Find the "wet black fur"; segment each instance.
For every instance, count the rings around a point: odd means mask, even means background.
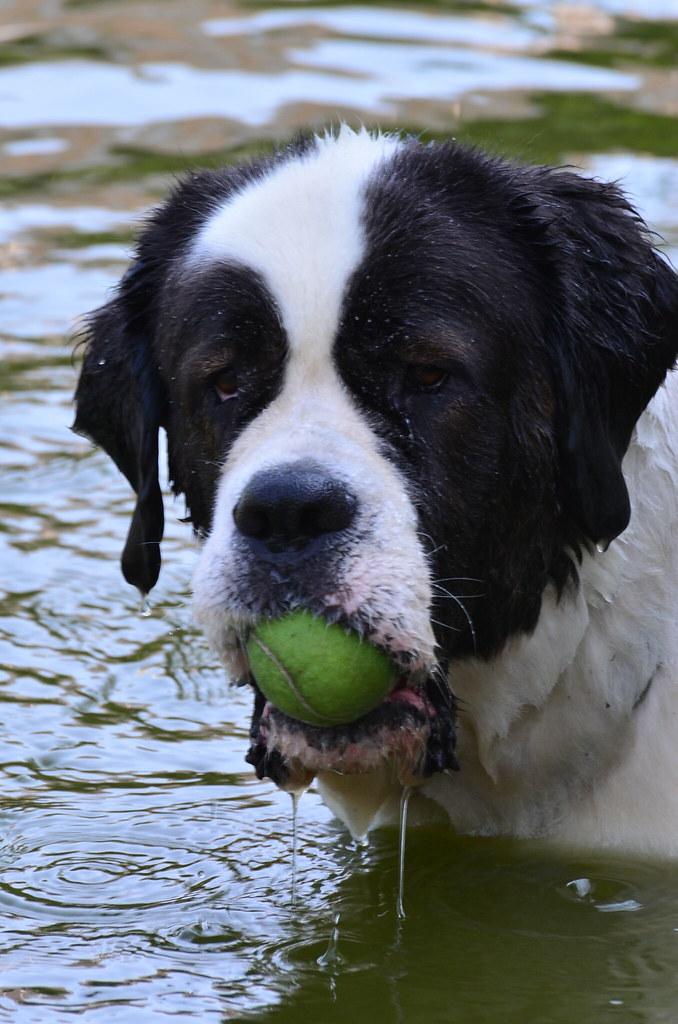
[[[583,546],[612,539],[624,530],[632,512],[620,467],[634,424],[678,355],[678,283],[675,274],[653,248],[642,223],[619,190],[566,171],[515,165],[451,143],[427,146],[411,141],[370,185],[366,209],[367,255],[349,285],[334,351],[340,373],[369,419],[387,454],[403,470],[431,555],[435,579],[462,601],[467,611],[440,590],[435,615],[441,648],[454,655],[495,653],[510,635],[535,627],[546,583],[576,584],[576,556]],[[284,368],[285,338],[275,304],[257,275],[237,267],[215,267],[198,279],[182,275],[181,255],[215,204],[267,169],[269,161],[242,168],[194,175],[178,186],[141,233],[135,261],[111,303],[93,315],[77,399],[76,428],[107,450],[138,493],[137,506],[122,562],[126,578],[146,592],[157,582],[163,506],[157,479],[157,432],[162,425],[167,431],[174,492],[184,494],[196,531],[208,532],[218,470],[235,436],[278,393]],[[220,354],[240,367],[241,398],[219,406],[208,370]],[[412,359],[444,365],[449,377],[433,392],[410,386],[405,366]],[[293,159],[311,143],[306,139],[272,159]]]

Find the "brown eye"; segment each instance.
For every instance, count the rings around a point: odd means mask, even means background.
[[[441,385],[448,376],[448,372],[439,366],[429,365],[411,364],[408,369],[408,377],[410,382],[420,388],[425,389],[434,389]]]
[[[233,369],[224,369],[213,378],[213,385],[216,392],[217,396],[221,402],[237,397],[238,391],[238,386],[237,375]]]

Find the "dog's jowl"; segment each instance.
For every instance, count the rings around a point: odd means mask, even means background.
[[[549,838],[564,843],[678,855],[678,386],[671,370],[678,353],[678,279],[619,189],[566,171],[509,164],[452,143],[437,145],[343,129],[335,135],[304,138],[264,161],[187,177],[152,216],[141,233],[134,261],[109,304],[91,315],[75,425],[110,454],[138,494],[122,561],[126,580],[148,593],[159,576],[163,510],[158,478],[158,432],[167,431],[171,485],[184,498],[202,549],[194,581],[196,616],[234,679],[250,679],[255,700],[249,761],[283,787],[317,778],[324,797],[355,833],[389,819],[407,767],[418,783],[421,813],[437,804],[460,832]],[[388,654],[394,666],[394,689],[380,706],[349,725],[314,727],[288,717],[265,700],[250,676],[245,644],[257,623],[303,609],[353,631]]]

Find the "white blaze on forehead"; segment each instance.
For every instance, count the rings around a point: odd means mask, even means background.
[[[279,307],[292,353],[304,347],[327,360],[336,331],[346,284],[365,252],[362,219],[365,184],[382,161],[395,151],[399,141],[390,137],[370,135],[367,131],[354,132],[344,126],[337,136],[317,137],[311,150],[278,165],[227,200],[210,216],[198,234],[189,257],[189,266],[222,260],[238,262],[260,272]]]
[[[360,612],[376,642],[388,644],[394,652],[414,652],[416,668],[433,663],[435,643],[430,621],[431,595],[428,564],[417,533],[417,515],[396,464],[385,458],[373,430],[342,383],[331,356],[348,279],[361,263],[365,249],[363,218],[366,185],[379,166],[397,150],[398,140],[343,128],[337,137],[316,138],[312,149],[275,167],[218,206],[199,232],[188,259],[188,268],[234,261],[260,274],[280,310],[290,349],[280,394],[236,437],[224,464],[215,503],[211,530],[194,577],[195,614],[218,649],[237,671],[234,636],[255,618],[248,593],[233,514],[244,488],[256,473],[272,467],[311,458],[320,462],[334,478],[344,481],[359,500],[359,538],[331,592],[317,596],[329,608],[341,607],[349,616]]]

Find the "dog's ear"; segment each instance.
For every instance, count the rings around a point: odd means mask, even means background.
[[[124,578],[147,594],[157,581],[160,568],[160,545],[164,524],[163,502],[158,477],[158,436],[163,417],[164,400],[162,388],[152,351],[150,332],[151,287],[150,272],[142,258],[138,258],[124,276],[113,299],[89,317],[84,360],[76,393],[76,415],[73,430],[88,437],[108,453],[136,491],[137,501],[121,560]]]
[[[557,429],[561,460],[563,504],[586,539],[605,546],[628,526],[631,509],[621,466],[635,423],[678,356],[678,277],[651,245],[645,226],[618,188],[564,172],[551,171],[540,173],[540,216],[546,231],[543,255],[551,267],[550,330],[547,341],[559,408]]]

